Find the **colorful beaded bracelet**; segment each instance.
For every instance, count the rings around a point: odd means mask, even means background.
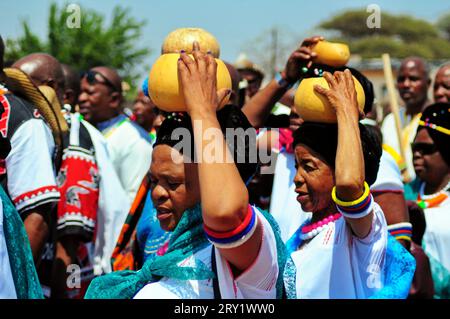
[[[401,240],[411,241],[412,235],[412,224],[408,222],[401,222],[403,223],[392,224],[387,227],[390,234],[396,238],[397,240]]]
[[[204,225],[205,234],[207,238],[215,247],[220,248],[234,248],[239,246],[246,242],[250,238],[254,232],[256,228],[257,224],[257,217],[253,207],[249,205],[247,213],[245,218],[243,222],[237,227],[233,230],[225,232],[217,232],[211,229]]]

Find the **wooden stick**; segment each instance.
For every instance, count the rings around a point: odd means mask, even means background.
[[[382,56],[384,70],[384,74],[386,82],[387,92],[388,90],[389,99],[391,110],[394,116],[397,135],[400,148],[400,154],[405,164],[406,164],[406,157],[405,146],[403,142],[402,136],[402,132],[400,116],[398,102],[397,103],[396,93],[393,74],[392,71],[390,58],[389,54],[385,53]],[[407,165],[405,165],[405,168],[402,173],[404,182],[410,182],[410,177],[407,169]]]

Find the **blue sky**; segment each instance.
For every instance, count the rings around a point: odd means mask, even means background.
[[[450,11],[450,1],[442,0],[413,1],[409,0],[372,0],[366,1],[352,0],[306,0],[191,0],[187,1],[179,0],[130,0],[126,1],[112,0],[77,0],[67,1],[57,0],[57,4],[74,3],[79,4],[81,8],[90,8],[105,14],[109,18],[111,14],[111,9],[116,5],[129,6],[132,15],[138,19],[147,21],[142,39],[141,45],[152,49],[152,53],[146,60],[147,65],[151,63],[157,58],[163,39],[169,32],[178,27],[195,26],[205,28],[217,37],[221,46],[221,58],[228,61],[234,61],[240,52],[245,48],[247,43],[251,41],[273,26],[278,26],[282,29],[295,34],[300,39],[304,36],[311,35],[316,25],[322,21],[342,11],[352,8],[365,8],[370,4],[378,4],[382,10],[393,13],[404,13],[413,15],[433,22],[442,14]],[[48,8],[52,0],[0,0],[0,34],[5,38],[14,38],[20,35],[22,29],[20,23],[22,19],[28,20],[33,31],[42,37],[46,37],[47,29]],[[252,53],[248,52],[250,58]]]

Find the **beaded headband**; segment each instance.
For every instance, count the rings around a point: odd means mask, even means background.
[[[424,127],[428,127],[435,130],[445,134],[448,135],[450,135],[450,130],[441,126],[432,123],[426,122],[421,120],[420,122],[419,120],[419,125]]]
[[[435,130],[445,134],[448,135],[450,135],[450,129],[431,123],[430,122],[430,118],[426,117],[425,121],[421,120],[419,121],[419,125],[424,127],[428,127]],[[442,115],[446,114],[445,113],[445,110],[439,110],[441,111],[436,111],[438,112]],[[435,117],[439,114],[436,113],[431,114]],[[449,107],[446,111],[450,113],[450,108]]]

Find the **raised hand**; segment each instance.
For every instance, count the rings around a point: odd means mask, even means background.
[[[305,67],[309,68],[312,64],[312,60],[317,56],[315,52],[312,51],[312,47],[318,42],[325,39],[320,36],[315,36],[313,37],[307,38],[302,42],[301,46],[296,49],[289,57],[283,72],[284,77],[287,81],[292,83],[298,81],[301,77],[303,73],[301,68]]]
[[[329,86],[329,90],[317,85],[314,86],[314,90],[328,100],[331,105],[336,111],[336,114],[343,113],[354,116],[358,119],[363,116],[358,107],[357,94],[353,78],[350,70],[346,69],[344,72],[336,71],[333,76],[330,72],[324,72],[323,76],[326,80]]]
[[[180,87],[185,99],[186,107],[187,112],[192,116],[192,113],[201,114],[206,114],[211,112],[215,112],[222,101],[231,91],[224,88],[217,93],[217,80],[216,76],[217,70],[217,64],[211,53],[206,54],[200,51],[199,43],[194,41],[193,48],[193,59],[183,51],[180,54],[180,58],[178,61],[178,74],[180,83]]]

